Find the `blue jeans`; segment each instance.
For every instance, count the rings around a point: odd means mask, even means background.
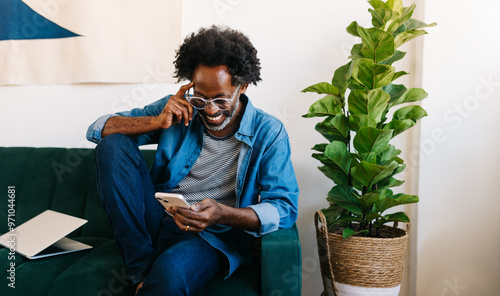
[[[143,157],[134,140],[124,134],[113,134],[102,139],[96,148],[97,183],[99,192],[114,231],[115,240],[124,261],[127,273],[134,285],[143,281],[143,286],[139,291],[138,295],[192,295],[201,288],[217,273],[220,263],[220,256],[216,250],[201,237],[197,234],[185,232],[178,229],[172,218],[165,213],[164,209],[154,196],[155,190],[146,164]]]

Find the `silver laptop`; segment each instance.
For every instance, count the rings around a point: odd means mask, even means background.
[[[11,231],[8,232],[0,237],[0,244],[7,248],[20,254],[30,259],[35,259],[83,250],[92,248],[93,247],[64,237],[84,224],[88,221],[87,220],[75,217],[50,210],[47,210],[42,213],[20,225]]]

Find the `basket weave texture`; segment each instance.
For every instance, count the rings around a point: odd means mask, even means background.
[[[408,231],[394,227],[382,226],[382,234],[383,238],[361,237],[352,237],[344,239],[341,234],[333,233],[328,231],[325,217],[321,211],[317,211],[315,215],[316,230],[321,270],[325,289],[324,295],[336,295],[336,289],[332,292],[327,292],[337,282],[361,287],[376,288],[389,288],[399,286],[402,280],[403,270],[406,253],[408,237]],[[322,223],[318,226],[318,219]]]

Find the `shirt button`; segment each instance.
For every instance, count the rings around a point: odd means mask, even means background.
[[[189,165],[185,165],[185,169],[188,169],[189,167]]]

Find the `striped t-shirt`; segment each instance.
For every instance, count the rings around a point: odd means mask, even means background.
[[[241,147],[241,143],[232,135],[222,138],[217,138],[205,132],[203,142],[203,147],[200,155],[188,174],[171,192],[183,194],[188,203],[194,204],[208,198],[213,199],[222,204],[234,207],[236,202],[235,186],[238,160]]]

